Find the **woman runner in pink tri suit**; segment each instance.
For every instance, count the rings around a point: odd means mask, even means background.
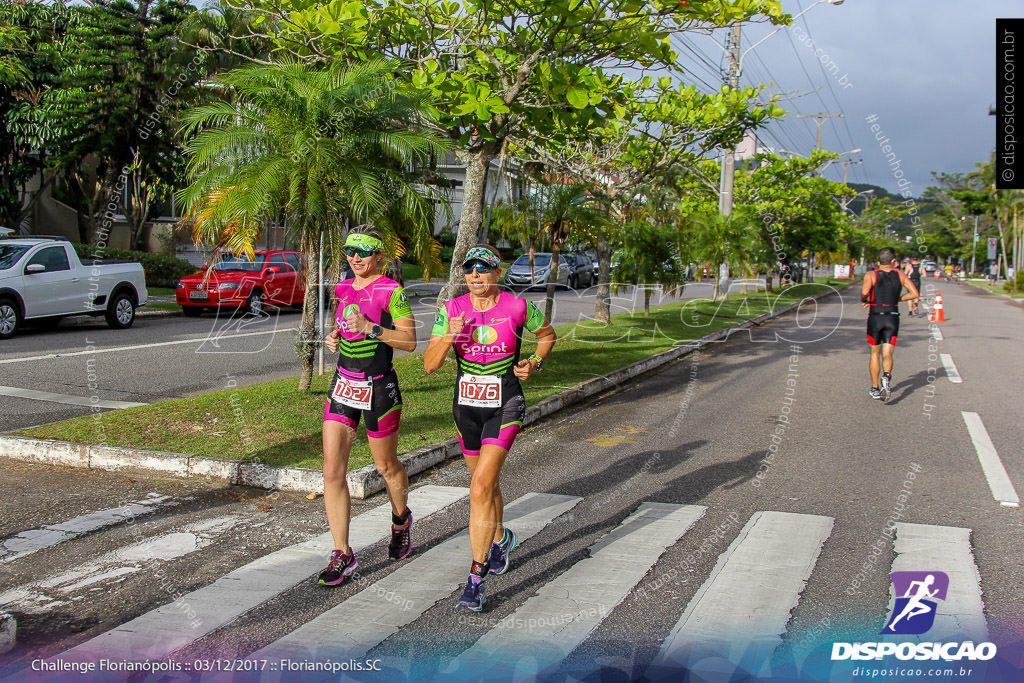
[[[324,470],[324,502],[335,547],[328,565],[318,576],[319,585],[338,586],[357,568],[357,561],[348,541],[351,505],[346,475],[350,454],[360,416],[364,419],[372,458],[385,483],[392,506],[392,524],[389,557],[393,561],[405,558],[411,551],[410,535],[412,516],[407,504],[409,486],[407,473],[397,457],[397,436],[401,415],[402,401],[396,373],[392,365],[393,348],[415,351],[416,339],[414,321],[405,292],[398,283],[380,274],[384,259],[384,245],[380,231],[368,225],[360,225],[350,231],[343,248],[355,276],[336,285],[337,328],[325,337],[326,346],[332,353],[340,350],[337,369],[324,410],[323,429]]]
[[[445,303],[439,310],[424,359],[425,371],[432,373],[442,366],[450,348],[454,348],[458,367],[453,407],[454,421],[471,478],[470,537],[473,561],[465,590],[456,607],[477,612],[483,610],[485,579],[489,573],[504,574],[509,568],[509,554],[517,545],[517,535],[503,526],[503,502],[499,482],[500,471],[525,417],[525,400],[520,383],[541,367],[557,338],[554,331],[534,304],[526,299],[498,290],[497,283],[501,273],[499,257],[494,247],[478,244],[467,252],[463,266],[469,293]],[[536,353],[523,360],[519,358],[524,328],[538,337]]]

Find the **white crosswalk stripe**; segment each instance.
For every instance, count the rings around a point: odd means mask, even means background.
[[[163,495],[151,494],[144,499],[127,503],[120,507],[94,512],[60,523],[22,532],[0,542],[0,564],[5,563],[97,530],[150,514],[164,507],[177,505],[190,499],[186,498],[178,499]]]
[[[555,673],[563,660],[584,644],[655,566],[665,551],[681,541],[707,511],[703,506],[645,502],[589,548],[588,556],[562,571],[500,620],[480,615],[480,638],[434,674],[437,679],[471,680],[499,671],[528,679]],[[678,619],[646,673],[651,678],[680,672],[697,660],[712,657],[754,673],[766,672],[834,526],[832,517],[772,511],[754,512],[693,596]],[[453,604],[465,577],[470,555],[468,532],[464,529],[396,567],[380,579],[355,575],[351,578],[362,590],[255,652],[239,654],[249,660],[318,662],[359,661],[443,600]],[[193,592],[47,660],[92,661],[102,658],[135,662],[164,660],[314,575],[323,565],[332,542],[327,533],[254,561]],[[895,527],[892,571],[944,571],[950,576],[950,589],[927,636],[928,640],[969,639],[984,643],[989,637],[969,529],[899,522]],[[120,569],[102,558],[34,587],[38,595],[18,588],[0,596],[0,600],[16,598],[23,610],[44,609],[47,598],[65,602],[118,578]],[[531,492],[505,506],[505,521],[525,544],[579,504],[580,497]],[[387,538],[391,507],[387,502],[352,519],[351,544],[356,551]],[[420,521],[467,496],[467,488],[424,486],[410,492],[410,504]],[[231,521],[226,517],[199,522],[212,535]],[[134,545],[109,553],[125,559],[143,551]],[[284,670],[268,671],[260,680],[292,680]],[[874,580],[888,583],[888,577],[879,571]],[[160,536],[149,548],[166,547]],[[460,613],[471,625],[477,615]],[[319,674],[303,674],[303,680],[317,680]]]
[[[219,535],[237,526],[241,519],[236,516],[222,516],[189,524],[179,530],[138,541],[39,582],[18,587],[0,594],[0,606],[21,612],[38,613],[50,611],[73,600],[81,600],[83,595],[72,595],[85,589],[92,591],[110,589],[111,585],[147,568],[153,562],[164,562],[188,555],[212,544]]]
[[[833,519],[825,516],[776,512],[755,512],[730,547],[721,555],[710,576],[691,601],[661,648],[655,662],[656,667],[681,667],[693,657],[696,651],[713,653],[735,662],[766,662],[771,653],[780,643],[790,616],[813,569],[822,546],[832,531]]]
[[[171,603],[141,616],[117,628],[102,634],[66,652],[62,657],[88,658],[102,656],[136,661],[163,658],[233,620],[242,614],[305,580],[322,568],[333,545],[329,532],[293,545],[265,556],[229,573],[210,585],[192,592]],[[351,519],[349,545],[357,551],[385,538],[390,530],[391,504],[386,503]],[[420,521],[468,495],[467,488],[428,485],[409,491],[409,505]]]
[[[513,665],[521,675],[534,675],[556,665],[580,644],[618,604],[622,602],[663,553],[689,530],[705,512],[706,507],[647,502],[643,504],[614,530],[590,547],[590,557],[579,562],[537,591],[536,595],[504,619],[453,662],[444,673],[459,677],[460,671],[466,670],[476,676],[493,667],[505,672]]]
[[[253,659],[276,660],[286,658],[304,659],[345,658],[359,659],[369,650],[417,618],[439,600],[452,597],[453,588],[465,580],[471,555],[468,531],[463,531],[432,549],[281,639],[249,656]],[[552,494],[530,493],[505,506],[504,521],[510,529],[516,530],[522,544],[552,521],[578,504],[582,498]]]
[[[939,603],[934,623],[926,635],[928,641],[970,639],[977,643],[988,641],[989,636],[981,594],[980,577],[971,548],[970,529],[897,522],[894,548],[896,555],[892,565],[892,571],[920,571],[937,570],[945,572],[949,577],[949,589],[946,599]],[[891,602],[896,596],[891,594]]]

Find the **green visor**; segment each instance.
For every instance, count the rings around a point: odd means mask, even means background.
[[[384,245],[382,241],[372,236],[359,233],[350,233],[348,236],[344,245],[346,247],[354,247],[365,250],[371,251],[384,250]]]

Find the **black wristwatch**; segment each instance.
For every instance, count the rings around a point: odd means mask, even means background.
[[[378,339],[382,333],[383,329],[380,325],[374,324],[372,327],[370,333],[366,336],[371,339]]]

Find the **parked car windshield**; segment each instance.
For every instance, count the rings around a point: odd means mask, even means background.
[[[550,254],[535,254],[534,261],[535,267],[547,267],[550,263]],[[529,266],[529,254],[523,254],[511,265],[525,266]]]
[[[0,244],[0,270],[5,270],[10,268],[18,262],[23,255],[27,252],[30,247],[26,245],[20,245]]]
[[[219,271],[236,271],[259,272],[262,270],[266,255],[257,255],[256,260],[251,261],[240,255],[229,255],[224,257],[214,265],[214,270]]]

